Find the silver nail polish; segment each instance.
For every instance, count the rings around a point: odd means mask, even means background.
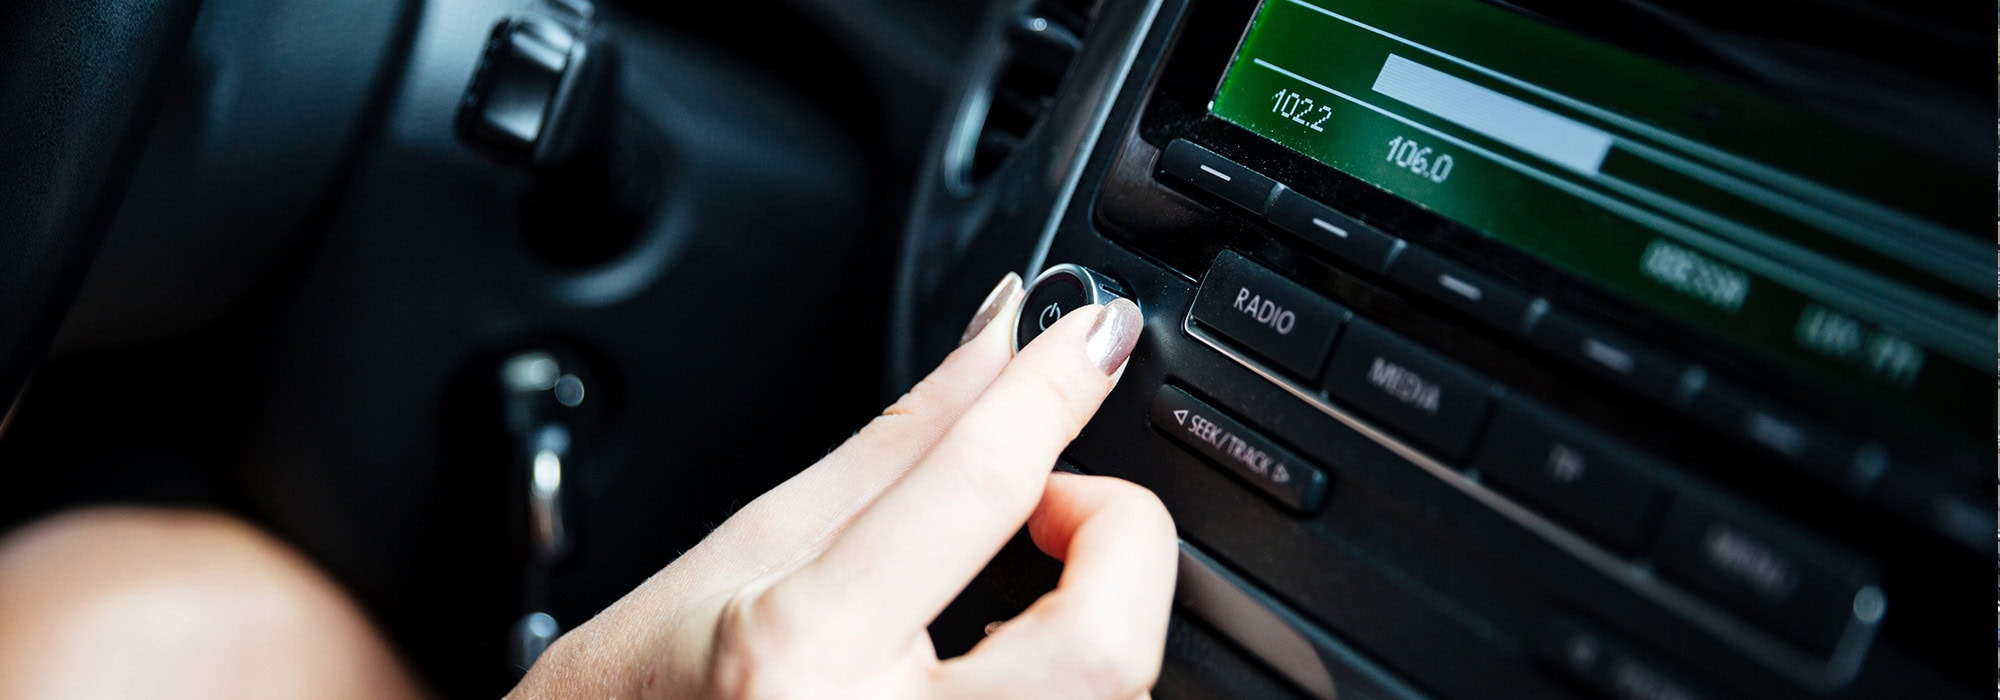
[[[1105,306],[1087,334],[1084,343],[1085,357],[1107,375],[1113,374],[1121,367],[1134,348],[1143,329],[1143,318],[1139,308],[1131,300],[1117,299]]]
[[[1021,277],[1013,272],[1009,272],[989,293],[978,308],[962,335],[958,344],[962,346],[976,337],[988,326],[1022,289]]]

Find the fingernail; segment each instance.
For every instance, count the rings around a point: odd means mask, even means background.
[[[1107,375],[1115,373],[1123,364],[1134,348],[1143,328],[1142,314],[1136,304],[1126,299],[1116,299],[1105,306],[1086,336],[1084,350],[1086,358]]]
[[[962,346],[978,336],[1022,290],[1022,281],[1018,274],[1009,271],[984,299],[963,333],[958,345]]]

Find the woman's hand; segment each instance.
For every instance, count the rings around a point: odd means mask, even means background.
[[[1007,325],[1023,295],[1019,278],[1010,274],[982,305],[959,348],[941,366],[838,450],[747,506],[672,565],[549,648],[514,692],[519,696],[772,698],[779,697],[1003,697],[1124,699],[1145,695],[1159,672],[1178,553],[1173,523],[1151,492],[1117,479],[1049,472],[1052,465],[1107,395],[1143,327],[1139,311],[1127,301],[1073,311],[1010,360]],[[938,661],[925,628],[1025,522],[1040,549],[1066,562],[1059,586],[960,658]]]

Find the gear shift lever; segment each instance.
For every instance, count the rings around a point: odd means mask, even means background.
[[[585,417],[586,386],[573,367],[565,367],[552,352],[537,350],[511,356],[499,366],[501,413],[510,449],[526,478],[529,554],[525,569],[526,614],[514,625],[513,655],[518,668],[527,669],[560,632],[558,621],[550,614],[550,572],[570,550],[574,537],[565,514],[564,480],[573,477],[575,446],[578,425]]]

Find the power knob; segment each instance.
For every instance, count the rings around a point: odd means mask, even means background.
[[[1058,264],[1047,269],[1033,280],[1019,309],[1013,333],[1013,347],[1017,352],[1071,311],[1091,305],[1107,303],[1117,298],[1129,298],[1123,287],[1110,277],[1075,264]]]

